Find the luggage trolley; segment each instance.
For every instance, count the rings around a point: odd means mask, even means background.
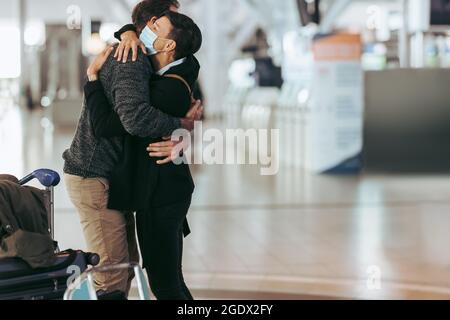
[[[80,250],[68,250],[61,252],[57,247],[55,251],[56,257],[56,261],[51,267],[40,269],[32,269],[24,260],[17,258],[10,258],[0,259],[0,300],[62,300],[65,292],[69,284],[68,281],[75,272],[83,273],[87,270],[89,265],[96,266],[100,261],[100,257],[94,253],[86,253]],[[35,179],[46,189],[42,191],[46,200],[46,206],[48,219],[49,233],[54,241],[54,227],[55,223],[54,218],[54,189],[60,182],[60,177],[58,173],[52,170],[46,169],[41,169],[33,172],[18,182],[22,186]]]
[[[19,181],[19,184],[23,186],[32,180],[37,179],[40,183],[40,184],[46,188],[44,194],[47,200],[46,206],[47,206],[48,219],[49,231],[53,240],[55,239],[54,234],[54,189],[60,182],[60,177],[58,173],[54,171],[46,169],[41,169],[33,172],[25,177]]]

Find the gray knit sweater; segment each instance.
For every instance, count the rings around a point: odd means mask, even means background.
[[[150,101],[149,83],[152,67],[148,57],[140,53],[136,62],[130,62],[124,63],[118,62],[111,54],[100,73],[100,80],[105,90],[106,96],[119,116],[126,131],[133,136],[158,138],[171,135],[173,131],[180,128],[180,119],[174,118],[152,107]],[[115,167],[120,161],[123,149],[124,137],[118,137],[107,139],[95,137],[86,105],[86,101],[84,101],[78,126],[71,147],[63,153],[63,159],[65,160],[64,173],[87,178],[94,178],[99,177],[108,178]]]

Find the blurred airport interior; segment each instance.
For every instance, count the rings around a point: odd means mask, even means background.
[[[240,129],[279,130],[279,141],[268,141],[271,159],[280,167],[276,175],[260,175],[260,165],[192,165],[196,188],[189,216],[193,233],[185,242],[184,268],[188,284],[197,298],[299,299],[330,298],[385,299],[450,299],[450,90],[450,0],[180,0],[180,11],[190,16],[199,24],[204,36],[203,47],[197,56],[202,66],[199,83],[204,100],[206,129]],[[131,11],[138,0],[1,0],[0,7],[0,171],[21,177],[38,168],[50,168],[62,173],[62,152],[70,146],[82,106],[86,69],[93,57],[114,41],[114,32],[131,21]],[[81,248],[85,246],[78,217],[62,183],[56,190],[56,238],[64,248]],[[254,143],[228,147],[240,149],[249,159],[260,151]],[[193,150],[202,154],[204,146],[194,145]]]

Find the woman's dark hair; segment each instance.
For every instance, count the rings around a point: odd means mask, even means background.
[[[139,32],[144,29],[148,21],[155,17],[159,17],[169,10],[173,6],[179,8],[180,5],[178,0],[144,0],[139,3],[134,7],[132,15],[132,21],[135,26]]]
[[[200,50],[202,43],[202,33],[200,29],[194,21],[186,15],[170,11],[167,11],[162,15],[168,18],[171,23],[173,28],[168,37],[176,42],[175,57],[176,60],[182,58],[192,55],[196,53]]]

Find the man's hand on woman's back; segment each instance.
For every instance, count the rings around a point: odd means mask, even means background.
[[[186,152],[190,146],[190,142],[186,139],[181,140],[177,141],[172,140],[172,137],[167,137],[163,139],[164,141],[158,143],[150,144],[147,149],[150,157],[156,157],[165,158],[165,159],[157,161],[157,164],[162,165],[169,163],[180,157],[179,150]],[[203,108],[201,100],[195,100],[193,99],[191,108],[185,118],[181,120],[182,128],[191,131],[195,128],[194,127],[196,121],[201,121],[203,116]]]

